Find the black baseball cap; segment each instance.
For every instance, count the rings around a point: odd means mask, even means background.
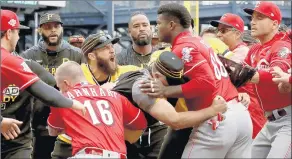
[[[109,34],[103,33],[98,33],[96,34],[92,34],[87,37],[84,42],[81,48],[83,54],[86,54],[93,51],[94,50],[98,48],[101,48],[105,46],[110,43],[115,44],[121,39],[117,38],[112,38]]]
[[[51,22],[57,22],[61,24],[63,24],[59,15],[60,14],[54,13],[47,13],[43,14],[40,18],[40,22],[39,25],[41,26],[43,24]]]
[[[154,65],[159,72],[167,77],[174,78],[178,78],[178,79],[182,78],[183,74],[183,70],[184,66],[182,60],[178,57],[172,52],[168,51],[163,51],[158,58],[154,63]]]

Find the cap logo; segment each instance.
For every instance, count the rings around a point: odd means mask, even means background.
[[[12,19],[7,23],[13,27],[15,27],[16,23],[16,20],[14,19]]]
[[[47,14],[47,20],[51,20],[49,19],[53,17],[53,14]]]
[[[225,13],[222,17],[222,19],[226,18],[227,16]]]
[[[262,2],[258,2],[255,7],[256,8],[258,8],[261,3]]]
[[[240,27],[238,26],[240,25],[236,24],[237,27]]]
[[[274,17],[274,15],[275,14],[271,13],[271,16]]]

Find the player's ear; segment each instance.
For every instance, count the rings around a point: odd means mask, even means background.
[[[41,36],[42,32],[42,30],[39,26],[39,28],[37,28],[37,31],[40,36]]]
[[[94,52],[90,52],[89,54],[88,52],[88,59],[91,60],[95,60],[96,58],[96,56]]]
[[[12,34],[12,30],[10,29],[8,29],[5,34],[5,38],[9,40],[11,39]]]

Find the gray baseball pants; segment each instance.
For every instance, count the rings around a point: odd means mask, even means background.
[[[185,148],[183,153],[182,158],[241,158],[251,158],[252,130],[252,122],[247,108],[240,103],[234,100],[228,102],[228,110],[224,114],[226,119],[220,123],[216,130],[212,130],[212,128],[208,121],[204,122],[200,127],[194,128],[190,136],[190,138]]]

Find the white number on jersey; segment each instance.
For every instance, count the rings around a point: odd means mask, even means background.
[[[101,116],[100,116],[103,123],[107,125],[112,125],[113,123],[113,118],[112,113],[108,110],[110,109],[110,105],[109,105],[108,101],[104,100],[98,100],[100,101],[96,101],[95,105],[98,109],[99,112]],[[94,125],[99,124],[100,124],[100,122],[97,117],[96,112],[94,110],[92,105],[91,104],[90,100],[86,100],[84,104],[86,107],[88,111]]]
[[[212,51],[211,50],[210,55],[212,64],[214,68],[214,72],[217,79],[220,80],[221,80],[222,77],[226,77],[224,78],[228,77],[228,74],[224,66],[216,54]],[[219,68],[218,66],[219,64]]]

